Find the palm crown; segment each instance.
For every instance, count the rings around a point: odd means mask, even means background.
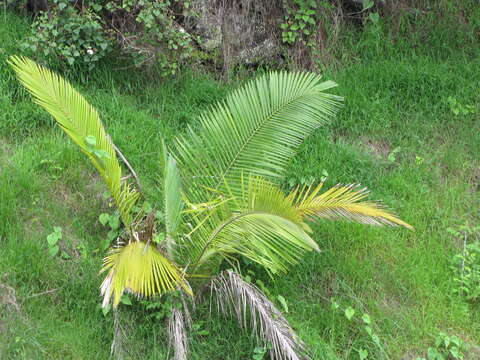
[[[238,275],[237,259],[241,256],[262,266],[272,275],[286,271],[308,251],[319,250],[307,222],[323,219],[341,219],[376,225],[398,225],[412,227],[374,202],[365,201],[367,189],[352,185],[337,185],[323,192],[323,184],[299,188],[286,195],[277,184],[297,147],[309,134],[333,117],[339,108],[342,99],[325,91],[337,85],[332,81],[321,82],[320,76],[309,73],[272,72],[246,84],[201,116],[199,129],[188,128],[186,135],[177,138],[170,148],[163,148],[163,222],[156,225],[152,215],[135,210],[143,200],[140,190],[122,178],[122,168],[117,158],[116,149],[106,132],[95,109],[63,78],[27,58],[11,57],[10,62],[20,81],[31,93],[38,104],[45,108],[92,162],[103,178],[119,211],[125,230],[124,234],[106,256],[102,270],[107,274],[101,286],[104,307],[111,302],[116,307],[125,291],[141,296],[160,295],[179,290],[187,297],[194,297],[207,285],[221,310],[236,315],[242,325],[251,324],[264,341],[271,343],[273,355],[280,359],[297,359],[308,358],[307,352],[282,315],[261,291]],[[170,319],[169,328],[177,359],[186,359],[185,331],[188,326],[188,311],[186,306],[183,311],[176,309]],[[223,262],[229,262],[232,270],[220,271]],[[165,234],[160,242],[152,241],[158,233]]]

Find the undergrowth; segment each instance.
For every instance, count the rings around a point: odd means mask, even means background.
[[[478,94],[480,60],[471,56],[476,47],[461,47],[448,38],[449,57],[439,61],[433,50],[407,52],[401,46],[371,55],[378,48],[369,44],[359,53],[351,53],[353,62],[336,70],[327,70],[326,76],[341,84],[337,92],[346,97],[346,104],[337,120],[308,139],[292,163],[284,187],[324,177],[328,186],[357,180],[376,191],[374,196],[393,206],[402,218],[416,227],[416,233],[370,228],[352,224],[324,224],[315,227],[315,237],[323,252],[310,255],[288,275],[273,282],[264,273],[254,273],[277,302],[280,295],[288,320],[310,348],[314,359],[357,359],[366,351],[371,359],[407,359],[424,358],[440,332],[458,337],[469,346],[464,358],[477,359],[480,330],[479,305],[468,301],[456,291],[450,261],[464,246],[446,230],[466,224],[479,224],[480,134],[480,108]],[[110,313],[104,316],[99,306],[99,267],[109,229],[98,220],[97,213],[112,213],[101,193],[105,190],[84,158],[17,84],[5,63],[6,56],[19,53],[18,41],[28,30],[28,23],[14,15],[0,16],[0,250],[0,358],[13,359],[108,359],[114,321]],[[68,74],[70,78],[99,111],[114,141],[137,170],[148,198],[160,199],[157,172],[160,166],[161,136],[169,140],[190,125],[196,127],[196,115],[237,85],[220,85],[209,75],[189,71],[160,82],[146,74],[100,66],[88,73]],[[192,359],[257,359],[262,351],[249,335],[240,335],[236,322],[214,315],[212,322],[200,316],[193,321],[201,333],[192,343]],[[164,347],[165,325],[140,309],[132,310],[126,304],[120,314],[128,335],[127,358],[169,359],[169,350]],[[61,237],[53,244],[68,256],[50,256],[47,237],[55,227],[61,227]],[[365,328],[364,314],[368,314],[380,347]],[[332,309],[332,301],[341,305],[341,311]]]

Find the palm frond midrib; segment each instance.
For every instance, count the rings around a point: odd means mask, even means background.
[[[257,134],[268,124],[273,120],[274,116],[290,106],[294,102],[299,100],[307,95],[310,95],[310,93],[306,93],[296,97],[292,98],[286,102],[280,105],[275,109],[270,112],[265,118],[265,121],[260,124],[255,128],[250,136],[246,140],[223,172],[221,175],[217,175],[218,179],[214,189],[218,189],[223,180],[227,178],[228,173],[233,166],[250,143],[251,143],[255,136]]]

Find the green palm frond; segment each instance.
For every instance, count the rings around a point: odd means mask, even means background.
[[[241,187],[244,193],[238,197],[228,194],[232,199],[199,216],[190,218],[193,224],[200,223],[182,245],[187,251],[193,272],[216,255],[220,255],[227,259],[234,255],[241,255],[264,266],[270,273],[286,272],[289,266],[297,263],[305,252],[312,250],[318,250],[318,246],[305,230],[302,218],[293,203],[289,203],[287,198],[277,187],[266,180],[258,177],[249,177],[248,181],[242,179]]]
[[[307,136],[334,116],[339,108],[341,97],[324,92],[337,85],[331,81],[321,82],[321,77],[311,73],[272,72],[248,83],[200,117],[201,129],[197,132],[192,129],[184,136],[178,138],[172,151],[178,162],[185,180],[193,184],[201,185],[214,189],[220,189],[225,179],[237,195],[240,191],[240,179],[242,174],[262,176],[268,178],[282,176],[285,168],[298,146]],[[191,201],[206,201],[205,196],[211,195],[201,186],[193,186],[186,189]]]
[[[33,96],[35,101],[52,115],[60,126],[90,159],[105,181],[119,209],[123,221],[127,227],[132,222],[131,209],[139,198],[139,193],[127,183],[122,183],[121,168],[116,156],[115,150],[101,122],[97,111],[86,101],[84,97],[71,86],[67,81],[57,74],[27,58],[14,56],[9,58],[9,63],[16,73],[20,81]]]
[[[117,248],[111,250],[109,255],[104,260],[104,265],[101,272],[109,271],[101,286],[101,293],[104,297],[103,306],[107,305],[113,295],[113,306],[117,306],[124,291],[128,291],[138,296],[145,296],[160,295],[180,288],[188,294],[193,295],[189,285],[185,280],[182,273],[179,268],[152,245],[139,241],[135,241],[125,246]]]
[[[339,220],[347,220],[365,224],[376,225],[403,226],[413,231],[413,227],[386,210],[378,202],[362,201],[367,197],[369,192],[366,188],[362,188],[358,185],[337,185],[320,194],[319,194],[324,184],[322,183],[315,187],[305,187],[302,189],[297,189],[288,196],[295,204],[301,216],[311,219],[321,218]]]

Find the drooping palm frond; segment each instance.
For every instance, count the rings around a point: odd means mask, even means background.
[[[301,216],[313,220],[317,218],[321,218],[337,220],[347,220],[365,224],[377,225],[403,226],[413,231],[413,227],[386,210],[378,202],[362,201],[367,197],[369,192],[366,188],[362,188],[358,185],[337,185],[320,194],[319,194],[324,184],[322,183],[317,186],[305,187],[302,189],[296,189],[288,196],[290,200],[294,202]]]
[[[101,294],[104,298],[103,302],[103,306],[107,305],[113,295],[113,306],[117,306],[124,291],[128,291],[136,295],[147,297],[172,291],[178,288],[180,288],[192,296],[192,291],[179,268],[152,245],[139,241],[134,241],[127,245],[119,248],[112,249],[109,255],[104,260],[104,265],[101,272],[109,271],[101,286]]]
[[[105,181],[119,209],[123,221],[128,228],[132,220],[131,210],[139,198],[139,193],[128,184],[121,181],[121,168],[116,156],[114,147],[104,129],[97,112],[85,99],[82,95],[73,88],[67,81],[57,74],[27,58],[23,57],[11,56],[9,62],[20,81],[33,96],[35,101],[52,115],[60,126],[90,159]]]
[[[241,255],[264,266],[270,273],[286,272],[290,265],[296,264],[307,251],[318,250],[318,246],[305,230],[302,218],[292,202],[288,202],[286,197],[277,187],[266,180],[258,177],[250,177],[241,181],[242,195],[235,197],[232,193],[224,195],[231,200],[199,217],[191,217],[189,222],[196,224],[195,229],[182,245],[187,251],[191,266],[191,271],[195,272],[201,265],[217,255],[227,258],[236,255]],[[229,188],[228,182],[224,187]]]
[[[191,184],[203,185],[215,189],[221,188],[225,179],[236,194],[240,191],[240,178],[242,174],[262,176],[268,178],[281,176],[288,162],[294,154],[297,147],[307,136],[334,116],[339,107],[341,98],[324,91],[336,86],[332,81],[321,82],[321,77],[311,73],[302,73],[272,72],[248,83],[200,117],[201,128],[198,132],[190,128],[186,136],[178,137],[172,151],[180,166],[184,177]],[[186,189],[191,201],[199,202],[204,201],[206,196],[211,195],[201,186],[191,186]]]
[[[213,278],[210,284],[212,296],[215,298],[218,309],[225,314],[236,316],[242,328],[246,329],[250,325],[255,333],[266,343],[272,345],[271,355],[272,359],[285,360],[295,360],[310,359],[307,353],[305,346],[295,333],[281,312],[275,306],[258,288],[251,284],[244,281],[239,275],[232,271],[228,270]]]

